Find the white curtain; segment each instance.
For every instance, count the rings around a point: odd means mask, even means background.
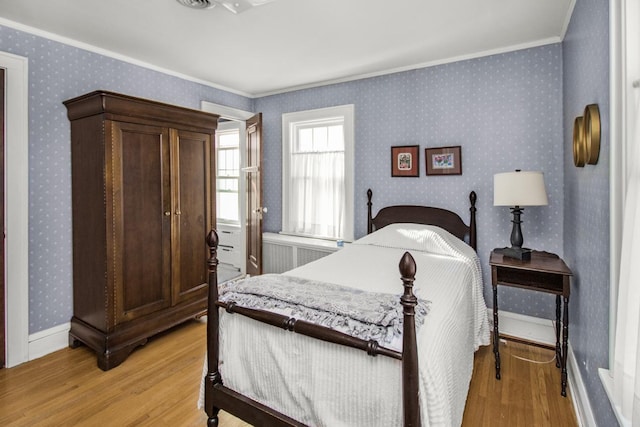
[[[305,152],[292,155],[291,164],[291,198],[289,208],[289,213],[291,232],[299,234],[338,239],[343,237],[345,220],[345,160],[344,152]]]
[[[632,137],[628,139],[626,150],[628,154],[626,161],[626,192],[624,200],[621,259],[617,311],[613,372],[614,398],[616,402],[621,403],[622,415],[635,427],[640,427],[640,267],[640,92],[637,88],[634,92],[636,109],[635,130]]]

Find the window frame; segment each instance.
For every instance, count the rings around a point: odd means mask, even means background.
[[[242,136],[240,127],[237,122],[225,122],[219,124],[216,133],[216,142],[215,146],[216,152],[215,177],[216,181],[216,206],[218,203],[218,192],[231,192],[218,189],[218,179],[233,179],[237,180],[237,186],[238,190],[236,191],[238,202],[238,219],[235,221],[220,217],[216,211],[216,219],[218,223],[236,226],[240,226],[242,222],[242,215],[241,211],[242,207],[241,198],[241,179],[242,175],[240,171],[242,167],[241,150],[241,140]],[[238,176],[219,176],[219,152],[232,149],[238,149],[239,160],[238,169]],[[219,137],[226,133],[234,133],[238,132],[238,146],[234,148],[224,147],[220,147],[219,141]]]
[[[281,234],[287,234],[312,238],[321,238],[329,240],[342,240],[350,242],[354,240],[354,192],[355,158],[354,115],[354,104],[344,105],[282,114],[282,229]],[[342,237],[334,239],[328,239],[322,236],[304,235],[293,232],[286,231],[291,229],[288,209],[291,189],[290,183],[291,165],[290,161],[293,133],[297,127],[307,125],[313,122],[323,123],[340,117],[343,121],[344,136],[345,194],[345,223]]]

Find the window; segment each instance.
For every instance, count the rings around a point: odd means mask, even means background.
[[[239,127],[231,121],[229,124],[221,124],[216,133],[216,147],[217,155],[216,172],[217,186],[216,190],[217,208],[217,221],[223,223],[227,223],[240,225],[239,197],[239,174],[240,170]]]
[[[354,154],[353,105],[283,114],[283,233],[305,236],[332,239],[353,240],[353,186]]]

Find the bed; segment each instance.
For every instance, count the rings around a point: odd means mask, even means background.
[[[460,425],[473,368],[473,355],[480,345],[489,345],[490,336],[479,261],[476,253],[475,191],[470,194],[470,221],[468,227],[456,213],[435,207],[409,206],[388,206],[372,217],[372,191],[368,190],[368,235],[333,254],[280,275],[257,276],[234,284],[217,286],[217,236],[214,230],[206,237],[210,250],[206,373],[203,383],[204,405],[210,426],[218,426],[218,410],[224,410],[256,426],[411,426]],[[296,292],[304,297],[303,307],[295,298]]]

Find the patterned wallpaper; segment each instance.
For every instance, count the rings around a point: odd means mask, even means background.
[[[30,334],[68,321],[72,313],[71,214],[69,126],[62,101],[96,89],[105,89],[196,108],[205,100],[246,110],[264,112],[264,200],[270,211],[265,217],[265,231],[279,231],[281,220],[281,113],[351,103],[355,104],[356,130],[356,161],[355,180],[356,236],[363,236],[366,228],[366,188],[374,190],[374,209],[390,204],[431,204],[458,211],[466,221],[468,217],[468,193],[474,189],[478,194],[479,252],[483,263],[486,301],[491,302],[488,257],[491,249],[508,245],[511,226],[508,208],[492,206],[492,174],[517,169],[544,170],[550,203],[547,207],[527,208],[523,216],[525,245],[562,254],[563,219],[562,46],[556,44],[428,68],[266,97],[253,100],[167,75],[26,33],[0,26],[0,50],[29,57],[30,87],[30,173],[29,264]],[[463,175],[426,178],[424,171],[424,147],[462,145]],[[500,309],[546,318],[553,318],[553,297],[512,289],[500,291]],[[420,178],[390,178],[390,146],[417,144],[421,147]]]
[[[598,375],[598,368],[608,368],[609,312],[609,152],[611,142],[609,138],[609,3],[595,0],[577,1],[563,46],[564,81],[563,85],[564,113],[564,139],[567,145],[564,156],[565,178],[565,204],[564,246],[565,258],[574,271],[570,308],[570,340],[585,383],[596,420],[600,426],[615,426],[617,422]],[[573,119],[582,115],[586,104],[598,103],[602,122],[600,158],[597,165],[589,165],[582,168],[574,168],[571,148]]]
[[[507,207],[493,207],[493,174],[518,169],[544,171],[550,206],[526,208],[523,217],[524,245],[562,254],[563,212],[562,51],[560,43],[541,47],[373,78],[265,97],[256,100],[256,110],[264,114],[264,198],[269,210],[265,217],[265,231],[279,231],[281,227],[281,113],[345,104],[355,104],[356,167],[355,172],[355,233],[358,238],[366,233],[366,189],[373,189],[374,211],[388,204],[428,204],[455,210],[468,222],[468,194],[472,189],[478,193],[478,245],[484,271],[486,301],[492,303],[488,259],[491,248],[509,246],[511,213]],[[500,309],[546,318],[555,318],[553,296],[502,287],[499,294]],[[424,148],[461,145],[463,174],[459,176],[425,176]],[[390,173],[390,146],[420,144],[420,178],[391,178]]]
[[[63,101],[97,89],[103,89],[199,109],[201,99],[251,111],[251,99],[191,82],[6,27],[0,26],[0,50],[29,58],[29,302],[29,332],[33,333],[68,322],[72,315],[72,265],[70,127]]]
[[[469,190],[478,192],[479,251],[484,268],[485,296],[490,304],[489,250],[509,244],[510,216],[507,208],[492,206],[492,174],[518,168],[544,171],[550,206],[525,209],[523,229],[525,245],[562,254],[576,275],[572,288],[570,337],[599,425],[615,425],[615,420],[597,375],[597,368],[608,366],[609,218],[608,96],[608,2],[578,1],[564,43],[378,77],[266,97],[254,100],[164,74],[13,29],[0,26],[0,50],[29,57],[29,332],[37,332],[69,321],[72,313],[71,217],[69,126],[62,101],[100,88],[194,108],[205,100],[249,111],[262,111],[264,120],[264,198],[270,212],[265,216],[265,231],[279,231],[281,222],[281,113],[353,103],[356,111],[356,236],[362,236],[366,229],[366,188],[374,190],[374,210],[388,204],[432,204],[457,211],[467,220]],[[570,146],[573,118],[581,113],[586,104],[596,102],[600,107],[603,138],[599,164],[579,169],[573,167]],[[426,177],[424,170],[424,147],[462,145],[462,176]],[[545,318],[553,318],[553,298],[506,288],[499,293],[501,309]],[[421,145],[420,178],[390,178],[390,146],[414,144]]]

